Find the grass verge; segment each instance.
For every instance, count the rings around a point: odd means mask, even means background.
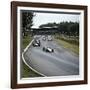
[[[77,54],[78,56],[79,54],[79,45],[78,44],[74,44],[61,39],[59,39],[55,38],[55,41],[62,46],[67,49]]]
[[[25,49],[30,42],[31,42],[32,38],[29,34],[28,36],[23,37],[22,42],[22,48]]]
[[[22,68],[21,72],[22,72],[21,76],[22,78],[35,77],[39,77],[42,76],[36,73],[27,66],[23,61],[22,59]],[[32,39],[32,37],[28,35],[28,36],[23,37],[22,42],[22,47],[24,50],[31,41]]]
[[[22,72],[22,76],[23,78],[30,77],[38,77],[42,76],[36,73],[32,70],[22,61],[22,66],[23,64],[22,68],[23,66]]]

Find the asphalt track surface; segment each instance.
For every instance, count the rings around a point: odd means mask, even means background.
[[[44,41],[42,40],[43,36],[41,36],[40,38],[39,36],[40,43],[41,41],[41,46],[39,47],[34,47],[32,46],[25,52],[24,57],[29,66],[31,67],[37,71],[45,75],[46,76],[59,76],[74,75],[79,75],[79,57],[80,56],[76,55],[68,50],[59,45],[58,44],[54,39],[51,41],[47,41],[49,40]],[[49,47],[54,49],[54,52],[52,53],[46,52],[41,49],[44,47]]]

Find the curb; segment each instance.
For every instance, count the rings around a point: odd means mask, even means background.
[[[28,64],[25,60],[24,55],[24,54],[27,50],[32,44],[32,43],[34,40],[34,38],[24,50],[24,52],[22,52],[22,59],[25,64],[32,70],[36,73],[42,76],[46,77],[47,76],[37,71],[30,66]]]

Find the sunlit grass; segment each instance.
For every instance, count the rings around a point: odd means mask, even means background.
[[[23,61],[22,64],[23,65],[22,68],[23,66],[22,71],[22,76],[23,78],[30,77],[38,77],[42,76],[36,73],[27,66],[26,65]]]
[[[38,77],[42,76],[38,74],[31,70],[23,61],[22,59],[22,71],[21,69],[22,73],[21,77],[23,78],[34,77]],[[22,42],[22,48],[25,49],[30,42],[31,42],[32,38],[29,34],[28,36],[23,37]]]
[[[55,38],[56,42],[65,48],[77,54],[78,56],[79,54],[79,44],[76,43],[76,45],[74,41],[74,43],[72,42],[68,42],[67,40],[59,39]]]
[[[22,41],[22,45],[23,49],[25,49],[27,45],[31,42],[32,38],[29,34],[28,36],[23,37]]]

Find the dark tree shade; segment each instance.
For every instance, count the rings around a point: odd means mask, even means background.
[[[27,12],[29,11],[25,12],[22,12],[22,23],[23,27],[27,27],[27,29],[30,25],[30,28],[33,24],[33,16],[34,16],[32,12]]]
[[[70,36],[71,35],[77,36],[76,35],[78,36],[79,34],[79,23],[77,22],[69,22],[65,21],[67,22],[54,23],[56,22],[51,23],[43,24],[39,26],[39,28],[50,27],[52,28],[56,26],[56,27],[58,31],[58,33],[66,34]]]
[[[34,14],[32,12],[26,11],[22,11],[22,24],[23,34],[25,35],[26,32],[31,30],[31,28],[33,24],[33,20]]]

